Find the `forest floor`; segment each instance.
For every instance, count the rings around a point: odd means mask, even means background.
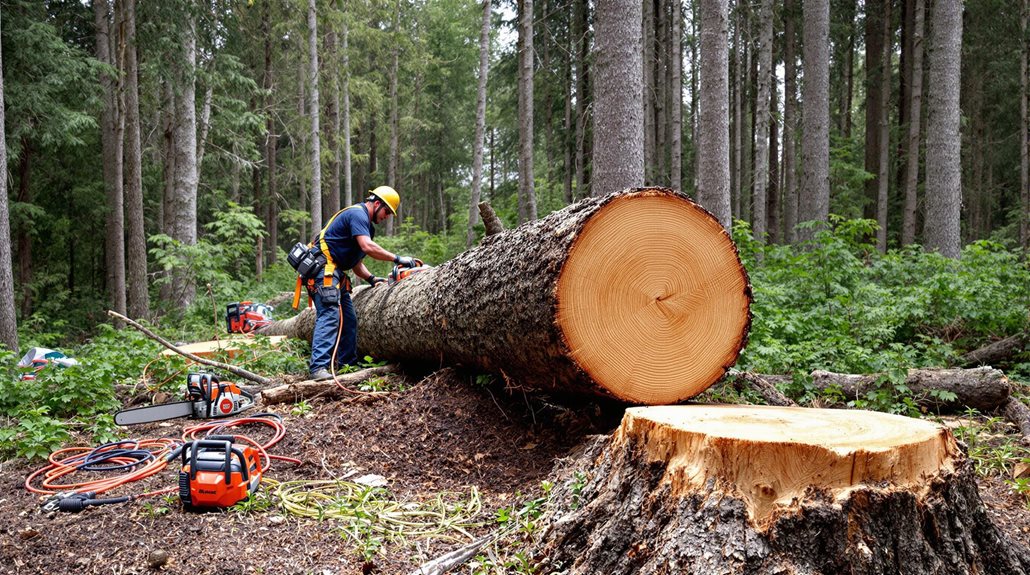
[[[287,435],[269,453],[299,458],[303,465],[274,460],[266,477],[279,481],[345,479],[353,481],[366,474],[383,476],[386,490],[358,486],[359,496],[337,500],[338,513],[325,512],[323,519],[301,517],[285,511],[268,496],[276,487],[263,485],[260,498],[240,509],[206,513],[184,512],[172,496],[86,509],[83,513],[42,513],[38,498],[23,488],[24,479],[40,465],[19,460],[0,463],[0,574],[66,573],[103,574],[186,573],[193,575],[258,573],[338,575],[364,573],[407,574],[427,561],[496,529],[501,521],[516,522],[520,513],[547,492],[540,484],[552,477],[556,465],[589,435],[610,432],[621,418],[621,410],[611,405],[579,403],[574,411],[556,400],[477,383],[448,369],[422,379],[392,376],[389,383],[405,390],[373,401],[312,400],[298,405],[271,406],[284,420]],[[1030,515],[1026,501],[997,476],[978,477],[979,491],[995,522],[1010,540],[1030,540]],[[134,427],[135,437],[179,437],[188,419]],[[178,466],[173,464],[163,473],[124,489],[126,494],[172,486],[177,482]],[[488,546],[480,563],[483,573],[522,572],[516,568],[494,570],[506,560]],[[385,526],[387,513],[403,513],[409,525],[395,524],[385,531],[364,527],[374,523]],[[445,508],[457,515],[448,523],[416,511]],[[531,536],[532,519],[522,518],[521,531]],[[252,436],[263,442],[271,433],[260,428]],[[365,509],[365,523],[354,520],[356,507]],[[432,536],[418,536],[418,529],[434,532]]]

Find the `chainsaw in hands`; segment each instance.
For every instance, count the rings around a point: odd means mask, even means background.
[[[115,423],[122,426],[135,425],[183,417],[198,419],[209,419],[233,416],[255,405],[254,397],[241,389],[235,383],[221,382],[216,375],[209,373],[192,373],[187,376],[186,401],[160,404],[118,411],[114,418]]]

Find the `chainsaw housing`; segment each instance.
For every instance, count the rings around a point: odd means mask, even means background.
[[[235,446],[232,436],[219,436],[215,439],[198,440],[184,444],[181,456],[182,469],[179,474],[179,495],[185,509],[208,508],[228,508],[245,499],[258,490],[262,474],[261,459],[258,450],[250,446]]]

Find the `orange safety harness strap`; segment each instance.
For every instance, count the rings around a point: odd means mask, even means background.
[[[328,245],[325,239],[325,235],[328,228],[340,214],[347,210],[364,208],[364,204],[357,204],[340,210],[333,215],[322,229],[317,237],[318,245],[319,249],[326,259],[323,274],[323,287],[332,287],[333,277],[336,270],[336,266],[330,253]],[[295,310],[298,308],[301,295],[301,288],[303,284],[302,278],[298,275],[296,282],[292,306]],[[314,280],[307,280],[307,288],[314,289]],[[350,290],[350,282],[348,277],[344,276],[347,288],[348,293]],[[308,307],[312,306],[312,300],[309,291]],[[314,240],[307,245],[314,248]]]

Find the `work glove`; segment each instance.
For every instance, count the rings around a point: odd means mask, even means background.
[[[421,264],[420,260],[407,256],[395,256],[394,263],[402,267],[412,268],[417,267]]]
[[[379,283],[386,283],[387,280],[385,278],[381,278],[373,275],[370,275],[366,280],[370,286],[375,287]]]

